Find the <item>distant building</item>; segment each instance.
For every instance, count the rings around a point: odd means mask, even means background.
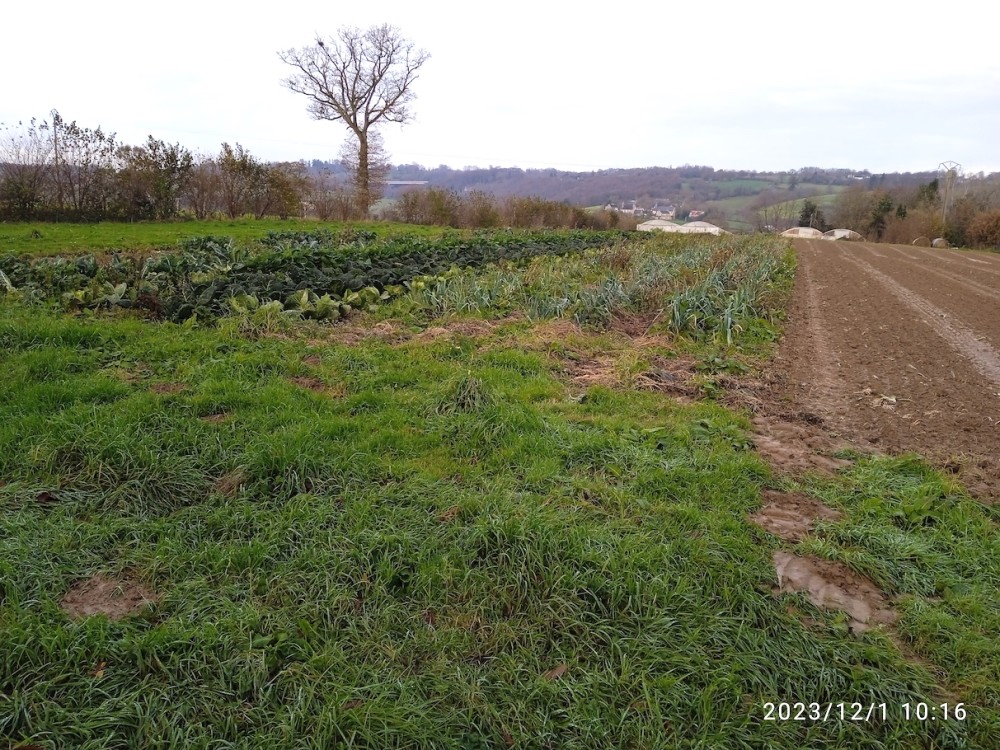
[[[680,226],[672,221],[656,218],[637,225],[637,230],[642,231],[675,231],[672,229]]]
[[[844,228],[839,229],[832,229],[822,234],[823,239],[837,240],[841,239],[855,241],[863,240],[863,237],[858,232]]]
[[[707,222],[697,221],[682,225],[669,221],[661,219],[654,219],[642,223],[637,226],[638,231],[661,231],[673,233],[696,234],[707,234],[720,235],[729,233],[717,226]]]
[[[676,210],[675,205],[660,206],[658,203],[653,205],[652,215],[657,218],[668,220],[672,220],[675,218]]]
[[[609,202],[604,208],[607,211],[620,213],[639,216],[649,215],[651,212],[638,206],[637,201],[632,200],[628,201],[623,201],[617,206]]]
[[[789,237],[810,238],[821,238],[824,234],[815,228],[807,227],[793,227],[781,233],[781,236]]]
[[[692,221],[679,227],[680,231],[687,233],[701,233],[717,235],[726,234],[730,233],[717,226],[708,222],[700,221]],[[699,212],[703,214],[705,212]]]
[[[688,216],[689,220],[696,220],[700,218],[705,215],[705,211],[701,210],[694,210],[694,209],[689,212]]]

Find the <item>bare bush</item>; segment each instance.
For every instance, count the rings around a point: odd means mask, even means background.
[[[26,128],[18,122],[19,129],[4,126],[0,141],[0,218],[27,220],[35,217],[36,213],[46,200],[47,181],[52,162],[52,147],[48,124],[32,119]]]
[[[909,209],[904,216],[892,215],[887,221],[882,240],[886,242],[908,244],[918,237],[938,237],[943,234],[944,228],[940,212],[936,209],[924,207]]]
[[[312,214],[322,221],[336,220],[345,221],[358,218],[359,213],[356,209],[351,189],[328,170],[324,170],[310,180],[307,198]]]
[[[462,195],[453,190],[432,187],[406,191],[397,202],[391,218],[402,222],[468,228],[489,228],[501,226],[530,229],[550,228],[607,229],[616,227],[635,228],[634,218],[607,211],[592,212],[560,202],[546,200],[536,197],[512,196],[501,199],[482,191],[472,191]]]
[[[968,232],[969,238],[974,245],[1000,249],[1000,209],[994,209],[978,214],[969,226]]]
[[[221,185],[220,172],[217,162],[211,157],[200,155],[195,158],[190,172],[188,181],[182,195],[184,202],[199,220],[208,218],[214,215],[220,208],[220,195]]]

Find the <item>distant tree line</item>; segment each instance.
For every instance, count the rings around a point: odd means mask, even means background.
[[[81,126],[53,111],[49,120],[34,120],[0,128],[0,220],[101,221],[169,220],[185,214],[201,219],[213,216],[302,216],[306,207],[315,202],[325,214],[351,214],[349,188],[322,173],[311,177],[304,162],[264,163],[239,144],[223,143],[217,155],[196,154],[179,143],[171,144],[150,135],[142,145],[120,143],[115,133]]]
[[[908,244],[919,238],[931,240],[940,237],[957,246],[976,246],[1000,249],[1000,174],[963,177],[957,180],[950,195],[946,195],[941,179],[933,173],[926,173],[923,182],[892,175],[889,179],[859,180],[821,207],[811,196],[801,200],[782,200],[772,192],[762,193],[746,213],[747,218],[758,231],[781,231],[792,226],[810,227],[823,231],[835,228],[847,228],[858,232],[870,240]]]
[[[748,220],[761,231],[780,230],[796,224],[823,229],[842,226],[883,241],[909,242],[918,237],[943,237],[953,244],[1000,247],[1000,174],[962,177],[948,197],[934,172],[881,174],[809,167],[784,173],[722,170],[699,166],[571,172],[500,167],[453,169],[445,166],[429,169],[413,164],[390,166],[379,139],[373,136],[369,145],[371,184],[366,186],[369,201],[382,196],[386,180],[426,180],[429,188],[404,192],[386,213],[399,221],[466,227],[515,226],[609,227],[635,221],[629,216],[577,208],[621,200],[677,196],[679,204],[697,205],[700,195],[710,199],[752,193],[754,180],[767,183],[747,212]],[[324,220],[351,220],[366,216],[355,180],[357,152],[346,146],[336,162],[262,162],[239,144],[223,143],[216,155],[197,154],[178,143],[171,144],[150,135],[140,146],[121,143],[115,133],[79,125],[52,111],[50,119],[0,127],[0,221],[54,220],[75,221],[124,220],[167,220],[179,217],[311,216]],[[822,184],[847,186],[832,204],[817,205],[807,192]]]
[[[254,216],[300,217],[308,215],[323,220],[352,220],[366,217],[368,208],[358,196],[356,151],[347,144],[335,163],[263,162],[239,144],[222,143],[217,155],[197,154],[178,143],[171,144],[150,135],[142,145],[120,143],[115,133],[84,127],[53,111],[49,119],[0,127],[0,221],[116,221],[168,220],[184,216],[198,218]],[[406,192],[387,215],[404,222],[463,227],[611,227],[619,224],[618,216],[575,208],[565,203],[532,197],[497,198],[485,192],[432,189]],[[364,186],[367,200],[380,199],[391,169],[377,132],[369,140],[369,183]]]
[[[514,227],[519,228],[556,228],[560,227],[601,229],[620,228],[635,228],[635,219],[604,210],[590,211],[564,203],[527,196],[508,196],[499,198],[487,192],[475,190],[459,193],[453,190],[430,187],[410,190],[402,195],[391,210],[389,216],[400,222],[468,228]]]
[[[832,218],[837,225],[859,231],[870,239],[898,243],[909,243],[920,237],[931,239],[942,237],[952,245],[1000,248],[1000,178],[983,176],[958,180],[951,196],[946,194],[940,181],[937,177],[919,185],[907,187],[867,189],[859,186],[841,193],[832,207]]]
[[[692,166],[609,169],[580,172],[552,169],[525,169],[501,166],[453,168],[443,165],[431,168],[415,164],[399,164],[392,168],[390,180],[423,180],[433,186],[458,191],[485,191],[499,196],[518,195],[536,195],[546,199],[583,206],[614,204],[635,199],[643,206],[651,207],[657,199],[668,199],[677,204],[685,202],[696,207],[705,201],[756,194],[765,188],[751,184],[740,184],[736,181],[758,181],[771,184],[849,185],[858,179],[869,180],[871,173],[842,169],[824,169],[812,167],[780,172],[760,172],[749,170],[723,170],[705,166]],[[785,194],[782,200],[801,196]]]

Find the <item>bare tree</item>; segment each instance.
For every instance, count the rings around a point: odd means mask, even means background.
[[[753,224],[756,231],[773,233],[783,231],[795,225],[796,209],[796,202],[778,199],[773,195],[761,194],[751,205],[745,215],[749,222]]]
[[[0,125],[0,193],[0,219],[29,220],[35,218],[35,212],[44,204],[47,181],[51,171],[52,157],[52,145],[49,126],[46,122],[38,123],[33,118],[26,129],[16,130],[11,127]]]
[[[184,195],[188,206],[199,220],[208,218],[218,210],[220,201],[221,180],[219,167],[215,159],[209,156],[199,154],[194,161]]]
[[[100,216],[105,212],[114,170],[114,159],[117,148],[115,133],[106,134],[101,128],[93,129],[81,127],[74,121],[67,123],[57,111],[52,111],[53,160],[57,203],[60,210],[67,209],[77,217]]]
[[[854,230],[863,234],[867,233],[872,216],[872,208],[875,196],[861,185],[856,185],[839,193],[832,210],[832,220],[835,226]]]
[[[222,207],[228,217],[233,219],[251,211],[260,219],[267,210],[265,199],[267,191],[267,167],[259,161],[246,149],[238,143],[233,148],[227,143],[223,143],[217,160],[219,175],[219,184]]]
[[[281,60],[297,70],[283,82],[287,88],[309,98],[308,110],[315,119],[335,121],[342,120],[357,139],[357,170],[355,182],[360,206],[366,215],[372,203],[369,145],[370,132],[382,123],[406,123],[411,117],[409,105],[416,96],[411,89],[419,68],[430,58],[427,52],[417,49],[392,26],[385,24],[363,30],[351,27],[340,28],[335,37],[324,39],[317,36],[313,45],[278,53]]]

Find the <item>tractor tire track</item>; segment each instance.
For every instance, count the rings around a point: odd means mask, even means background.
[[[936,256],[907,263],[888,245],[876,248],[882,259],[861,244],[795,239],[800,268],[783,338],[768,374],[768,399],[780,413],[816,415],[828,435],[848,440],[857,446],[889,453],[918,452],[943,469],[958,473],[958,479],[976,495],[991,501],[1000,498],[1000,347],[988,339],[1000,337],[996,298],[967,284],[985,286],[979,269],[969,264],[966,270]],[[929,268],[956,276],[969,273],[962,281],[924,272]]]
[[[860,258],[845,254],[847,260],[857,265],[878,280],[903,303],[922,316],[922,320],[937,333],[950,346],[958,353],[967,358],[980,373],[1000,386],[1000,354],[990,345],[978,339],[971,330],[963,326],[950,322],[948,313],[932,304]]]
[[[952,322],[973,331],[978,341],[985,341],[995,349],[1000,350],[1000,328],[996,314],[1000,297],[1000,287],[991,286],[991,279],[983,279],[980,273],[952,267],[940,262],[910,262],[894,254],[891,258],[880,260],[866,255],[855,247],[842,248],[848,255],[862,259],[900,285],[948,315]]]

